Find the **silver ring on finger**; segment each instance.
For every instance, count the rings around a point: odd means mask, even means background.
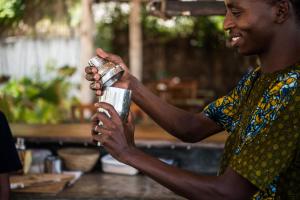
[[[98,134],[96,135],[101,135],[103,133],[100,133],[97,129],[98,127],[99,126],[100,127],[102,127],[98,125],[98,126],[96,126],[95,125],[94,131]]]

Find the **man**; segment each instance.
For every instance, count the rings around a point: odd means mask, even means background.
[[[10,195],[9,196],[10,191],[9,174],[10,172],[17,171],[22,168],[15,146],[9,126],[4,114],[0,111],[0,199],[3,200],[8,200]]]
[[[126,66],[119,57],[97,49],[98,56],[119,64],[127,71],[115,86],[132,89],[133,93],[133,101],[138,105],[162,127],[170,133],[185,142],[197,142],[222,130],[227,130],[230,134],[227,140],[219,174],[215,177],[196,174],[167,165],[137,149],[133,141],[133,126],[130,119],[127,124],[123,124],[112,106],[104,103],[97,103],[97,107],[107,109],[112,118],[107,118],[103,113],[97,113],[93,118],[93,139],[100,141],[109,153],[119,160],[136,168],[176,193],[190,199],[211,199],[215,200],[234,199],[257,199],[300,199],[300,148],[299,144],[300,104],[300,2],[296,0],[225,0],[227,12],[224,23],[224,29],[229,32],[231,46],[244,55],[258,55],[261,65],[244,76],[235,89],[225,96],[208,105],[202,113],[194,114],[183,111],[165,103],[151,93],[128,72]],[[87,79],[93,82],[90,87],[95,90],[97,95],[101,95],[101,86],[96,68],[86,67]],[[98,125],[99,120],[103,122],[103,127]]]

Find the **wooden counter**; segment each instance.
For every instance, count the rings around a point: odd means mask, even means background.
[[[26,139],[51,142],[52,141],[67,142],[91,142],[91,123],[71,123],[69,124],[45,125],[12,124],[10,124],[14,137],[22,137]],[[176,145],[184,144],[174,137],[170,135],[156,124],[151,123],[149,124],[137,124],[135,131],[135,137],[138,144],[148,143],[155,144],[178,144]],[[202,141],[201,144],[218,144],[223,145],[227,137],[226,132],[221,132]],[[197,143],[191,145],[197,145]]]
[[[185,198],[179,196],[147,177],[142,175],[129,176],[100,173],[95,173],[93,174],[84,174],[75,184],[70,187],[65,188],[64,190],[56,195],[50,194],[36,194],[30,193],[26,194],[22,193],[16,193],[12,192],[12,200],[141,200],[139,199],[148,200],[184,200]]]

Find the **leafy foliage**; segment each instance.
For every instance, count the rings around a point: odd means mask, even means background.
[[[35,80],[25,77],[18,80],[11,80],[4,85],[0,90],[0,108],[8,117],[11,122],[20,122],[32,124],[59,123],[69,118],[70,115],[68,111],[72,101],[67,95],[71,86],[68,80],[68,77],[72,76],[75,71],[74,68],[66,66],[57,70],[56,75],[52,80],[46,81]]]
[[[192,36],[192,44],[195,46],[202,48],[206,48],[206,50],[210,50],[220,48],[225,45],[225,34],[222,27],[224,17],[218,16],[214,16],[216,17],[199,17],[194,19],[195,22],[194,29]]]
[[[191,42],[191,45],[201,48],[213,49],[218,48],[225,44],[225,34],[222,27],[224,16],[202,17],[194,17],[182,16],[174,17],[171,19],[166,20],[149,15],[144,7],[142,10],[142,23],[143,33],[145,38],[154,38],[162,44],[180,38],[190,38]],[[122,4],[112,4],[115,6],[106,6],[106,15],[104,19],[97,22],[97,27],[96,46],[100,46],[105,49],[111,51],[112,49],[112,40],[119,35],[115,35],[116,32],[120,33],[128,33],[128,15],[130,14],[122,9]],[[104,7],[108,3],[103,3]]]
[[[10,1],[4,0],[0,0],[0,23],[1,27],[10,26],[16,25],[16,24],[21,18],[23,14],[24,10],[24,4],[23,0],[8,0]]]
[[[80,0],[63,0],[65,1],[57,0],[46,1],[44,0],[0,0],[0,24],[1,28],[0,32],[1,36],[22,35],[30,35],[45,34],[45,32],[49,34],[54,33],[58,34],[63,31],[58,30],[60,29],[69,29],[74,26],[78,24],[78,12],[79,4]],[[54,32],[57,31],[58,33]]]

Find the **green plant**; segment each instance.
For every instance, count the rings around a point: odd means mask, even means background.
[[[50,71],[55,72],[54,78],[47,81],[43,81],[38,78],[32,79],[25,77],[18,80],[11,80],[4,85],[0,90],[0,109],[5,112],[11,122],[35,124],[56,123],[66,121],[70,115],[68,111],[73,100],[75,99],[68,97],[68,92],[71,88],[68,78],[75,72],[75,68],[66,66],[56,70],[52,68],[47,69]]]

